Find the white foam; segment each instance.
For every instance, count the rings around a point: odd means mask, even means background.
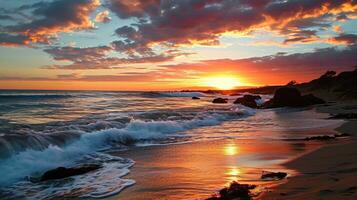
[[[134,180],[121,178],[129,173],[129,169],[134,163],[132,160],[124,159],[104,154],[95,154],[95,157],[86,157],[86,159],[93,160],[98,160],[103,162],[101,169],[81,175],[61,180],[56,180],[38,183],[34,183],[27,181],[21,181],[9,188],[5,189],[6,192],[14,193],[14,198],[26,197],[26,199],[51,199],[62,198],[67,195],[71,196],[71,195],[75,194],[75,196],[89,198],[104,198],[118,193],[126,187],[135,184]]]
[[[63,147],[52,145],[43,150],[34,150],[30,149],[16,154],[4,160],[0,160],[0,185],[7,185],[15,182],[35,173],[42,173],[47,170],[61,166],[69,166],[85,155],[97,152],[97,151],[110,148],[114,145],[132,143],[149,140],[161,140],[184,137],[185,136],[182,132],[200,127],[217,125],[227,120],[242,116],[242,114],[253,114],[253,111],[245,107],[236,106],[233,110],[200,112],[192,120],[152,121],[133,120],[123,128],[113,128],[97,131],[82,134],[79,139]]]

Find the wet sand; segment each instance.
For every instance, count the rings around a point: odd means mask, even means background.
[[[276,200],[281,199],[290,199],[295,200],[306,199],[329,199],[334,200],[338,199],[351,200],[357,199],[357,142],[356,138],[357,132],[357,120],[350,120],[335,130],[352,135],[353,136],[336,144],[324,146],[308,154],[286,163],[284,166],[290,169],[294,169],[298,171],[299,175],[291,178],[286,184],[280,185],[271,192],[267,192],[262,199]],[[348,113],[352,112],[357,113],[357,106],[354,104],[340,104],[327,107],[322,107],[317,110],[334,114],[339,113]]]
[[[319,147],[322,144],[318,142],[313,142],[306,144],[299,142],[287,142],[263,140],[245,140],[228,139],[222,140],[153,147],[138,147],[127,151],[116,154],[122,157],[129,157],[136,161],[136,163],[127,177],[136,181],[135,185],[126,189],[118,195],[110,198],[111,199],[119,200],[123,199],[128,200],[171,199],[203,199],[209,197],[223,187],[234,181],[259,185],[256,191],[260,193],[267,190],[267,189],[286,182],[286,180],[276,181],[265,181],[259,180],[263,170],[278,171],[283,171],[288,172],[291,176],[296,174],[295,170],[290,170],[281,164],[292,158],[296,157]]]
[[[340,196],[354,194],[356,179],[356,152],[354,148],[357,143],[350,143],[350,138],[327,141],[277,140],[258,138],[256,139],[227,139],[161,146],[139,147],[133,147],[126,151],[115,153],[116,155],[133,159],[136,163],[125,178],[134,179],[136,184],[127,188],[119,194],[107,199],[116,200],[127,200],[174,199],[178,200],[197,199],[204,199],[210,196],[233,181],[254,184],[259,186],[254,192],[259,193],[258,199],[335,199],[339,197],[346,199],[356,199],[356,196]],[[264,170],[271,171],[283,171],[289,173],[289,177],[280,181],[263,181],[259,178]],[[296,133],[286,130],[290,135],[299,134],[309,136],[309,134],[318,135],[330,135],[339,132],[332,130],[337,127],[329,127],[324,129],[317,129]],[[336,130],[349,133],[357,128],[354,121],[343,125]],[[265,134],[275,134],[270,130],[264,130]],[[320,108],[325,112],[330,108]],[[340,184],[338,191],[334,186]]]

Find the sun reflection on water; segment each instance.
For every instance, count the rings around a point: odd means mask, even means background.
[[[239,152],[238,146],[236,144],[232,143],[229,143],[225,145],[223,151],[224,149],[224,155],[228,155],[230,156],[237,155]]]

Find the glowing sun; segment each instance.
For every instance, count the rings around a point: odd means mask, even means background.
[[[241,81],[237,78],[232,76],[218,76],[214,77],[207,77],[202,79],[202,85],[216,88],[222,90],[229,90],[239,86],[243,86]]]

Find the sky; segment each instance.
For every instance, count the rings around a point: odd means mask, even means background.
[[[97,90],[159,90],[204,89],[214,88],[223,89],[246,86],[259,86],[285,84],[292,80],[304,82],[317,78],[327,70],[334,70],[338,72],[354,69],[357,65],[357,0],[25,0],[0,0],[0,89]]]

